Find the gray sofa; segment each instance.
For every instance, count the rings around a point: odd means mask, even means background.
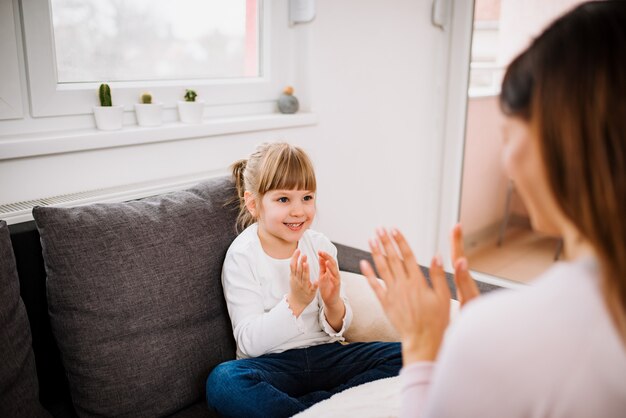
[[[153,417],[162,416],[212,416],[204,401],[205,379],[214,366],[235,356],[235,345],[222,291],[220,277],[223,258],[236,233],[234,226],[237,210],[232,203],[235,191],[229,178],[216,178],[201,183],[190,189],[123,203],[94,204],[70,208],[38,207],[33,210],[34,221],[8,226],[0,221],[0,354],[3,361],[0,377],[0,417],[77,416]],[[369,258],[369,253],[337,244],[341,270],[357,272],[359,259]]]

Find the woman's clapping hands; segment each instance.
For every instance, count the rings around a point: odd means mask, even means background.
[[[370,241],[370,247],[375,265],[386,286],[381,285],[371,265],[366,261],[361,261],[361,269],[378,298],[388,318],[401,335],[404,364],[422,361],[435,361],[450,319],[450,292],[440,257],[435,257],[431,260],[430,269],[431,285],[427,282],[406,240],[400,232],[394,229],[390,234],[384,230],[378,230],[376,239]],[[480,294],[468,271],[463,249],[461,228],[458,224],[452,231],[452,254],[455,271],[455,280],[459,299],[463,305]]]

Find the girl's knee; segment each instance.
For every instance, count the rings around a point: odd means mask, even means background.
[[[229,381],[236,366],[237,365],[230,364],[235,362],[230,360],[229,362],[221,363],[212,370],[207,379],[206,384],[206,398],[209,405],[214,405],[222,399],[224,394],[228,391],[227,387],[230,386]]]
[[[230,397],[240,389],[246,386],[245,382],[254,378],[255,373],[250,368],[246,367],[238,360],[232,360],[220,364],[213,369],[209,375],[206,382],[206,397],[209,404],[213,404],[221,402],[226,398]]]

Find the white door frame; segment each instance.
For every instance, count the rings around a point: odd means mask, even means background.
[[[449,233],[452,227],[459,219],[460,214],[466,121],[467,110],[470,57],[472,40],[474,0],[455,0],[453,3],[451,32],[449,54],[448,85],[444,121],[444,126],[443,160],[441,164],[441,189],[438,216],[438,229],[435,248],[439,249],[443,258],[446,271],[452,272],[453,268],[450,259]],[[478,272],[472,272],[473,277],[479,281],[509,288],[515,288],[524,287],[524,284]]]

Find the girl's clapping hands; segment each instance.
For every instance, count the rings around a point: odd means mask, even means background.
[[[325,305],[329,307],[336,306],[340,301],[340,292],[341,282],[340,275],[337,263],[331,255],[323,251],[318,251],[319,261],[320,273],[318,282],[320,293]]]
[[[306,254],[300,257],[301,253],[300,249],[296,249],[291,258],[290,265],[290,293],[288,294],[287,301],[295,316],[298,317],[302,312],[312,301],[315,298],[318,286],[318,283],[311,283],[310,278],[309,267]]]

